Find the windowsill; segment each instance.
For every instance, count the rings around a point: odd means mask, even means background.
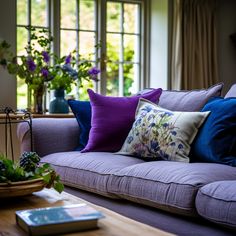
[[[73,113],[63,114],[62,113],[58,114],[57,113],[53,114],[48,113],[40,114],[36,114],[34,113],[30,115],[32,116],[30,117],[35,118],[74,118],[74,114]],[[10,114],[10,117],[12,120],[27,119],[27,115],[26,117],[23,113],[20,113],[16,114]],[[0,120],[6,119],[6,114],[0,114]]]
[[[31,114],[32,118],[74,118],[74,114],[72,113],[65,114],[61,113],[55,113],[53,114],[49,113],[45,113],[43,114]]]

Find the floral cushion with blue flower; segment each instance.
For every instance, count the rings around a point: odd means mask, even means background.
[[[151,160],[163,160],[174,161],[189,162],[189,158],[190,146],[197,134],[199,128],[208,116],[209,112],[174,112],[163,108],[145,99],[141,98],[137,107],[135,121],[121,149],[118,154],[131,155],[150,161]]]

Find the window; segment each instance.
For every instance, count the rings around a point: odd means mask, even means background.
[[[27,42],[31,40],[30,37],[30,32],[24,27],[28,26],[32,26],[36,28],[44,28],[49,29],[50,24],[48,12],[49,12],[49,0],[18,0],[17,3],[17,55],[21,55],[26,53],[24,48],[27,44]],[[27,87],[23,80],[17,77],[17,108],[25,108],[28,106],[30,98],[30,94],[27,94]]]
[[[107,4],[106,35],[106,42],[107,60],[108,58],[107,67],[107,85],[106,87],[108,96],[109,95],[117,96],[130,95],[133,93],[137,92],[139,86],[140,76],[140,43],[141,39],[140,28],[141,24],[140,9],[140,4],[132,3],[108,1]]]
[[[126,96],[137,92],[143,83],[145,66],[142,59],[146,55],[143,46],[146,32],[144,31],[143,22],[145,17],[144,10],[148,1],[140,0],[121,0],[117,1],[113,0],[70,0],[70,5],[67,0],[54,1],[50,0],[17,0],[17,55],[24,53],[24,47],[30,38],[25,26],[33,26],[36,28],[45,28],[49,29],[54,37],[54,42],[53,49],[59,56],[66,55],[71,51],[75,49],[78,55],[85,57],[90,53],[95,53],[95,57],[91,58],[91,62],[95,63],[99,57],[100,61],[98,65],[102,71],[100,81],[94,85],[91,81],[83,83],[84,87],[75,88],[72,93],[77,99],[79,94],[80,100],[89,99],[85,90],[89,87],[104,94],[115,96]],[[17,107],[27,107],[27,102],[26,98],[27,90],[26,85],[18,78],[17,89]],[[99,50],[95,52],[95,47],[100,41],[101,43]]]

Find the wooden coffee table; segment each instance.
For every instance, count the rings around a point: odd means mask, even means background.
[[[17,198],[0,199],[0,236],[17,236],[26,235],[24,231],[19,228],[16,224],[15,217],[15,211],[18,210],[54,206],[59,206],[71,204],[77,204],[81,202],[84,202],[95,208],[100,211],[105,215],[105,218],[99,220],[98,229],[75,233],[69,234],[67,235],[72,236],[76,235],[85,236],[134,236],[138,235],[153,236],[168,236],[173,235],[168,233],[144,224],[130,219],[107,209],[93,204],[85,201],[81,199],[70,194],[64,192],[60,194],[53,190],[45,189],[41,191],[25,197]]]

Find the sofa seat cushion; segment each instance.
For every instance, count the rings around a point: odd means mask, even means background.
[[[46,156],[41,159],[41,163],[50,163],[55,170],[60,176],[62,181],[66,185],[68,185],[89,191],[95,192],[104,195],[112,197],[113,194],[108,193],[107,188],[107,182],[110,175],[128,166],[143,162],[143,161],[132,157],[119,155],[115,155],[110,153],[97,152],[81,153],[77,151],[72,152],[63,152],[51,154]]]
[[[152,161],[134,165],[125,168],[113,174],[108,183],[108,191],[120,197],[159,208],[165,210],[185,215],[197,215],[195,204],[195,198],[199,188],[211,182],[225,179],[231,180],[236,178],[236,172],[234,167],[232,167],[220,164],[208,163],[188,163],[164,161]]]
[[[212,183],[206,185],[199,189],[196,199],[196,207],[199,214],[203,217],[213,222],[232,228],[236,230],[236,180],[232,181],[219,181]]]

